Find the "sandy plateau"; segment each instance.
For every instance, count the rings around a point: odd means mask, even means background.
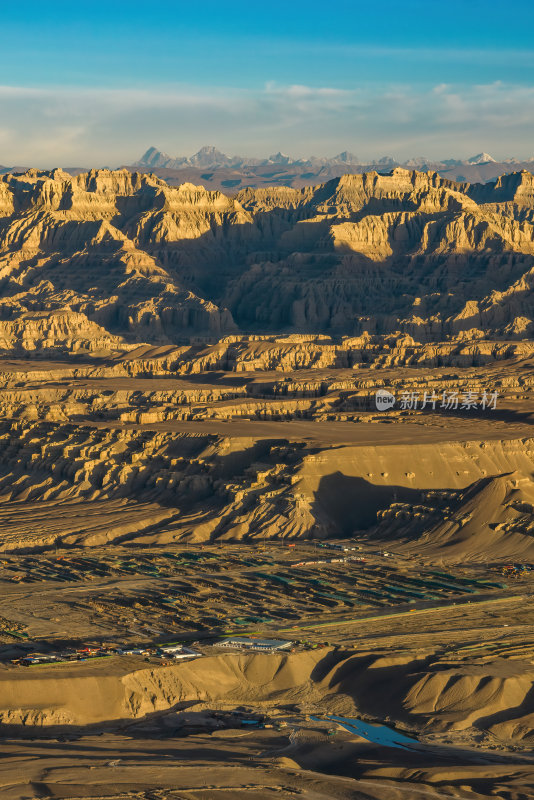
[[[533,325],[534,185],[531,173],[511,174],[485,186],[453,183],[437,176],[396,169],[391,175],[347,175],[314,188],[242,190],[235,198],[186,184],[175,189],[151,174],[97,171],[72,177],[60,171],[0,176],[0,797],[9,800],[165,800],[247,798],[386,800],[530,800],[534,795],[534,360]],[[292,642],[287,649],[264,651],[219,646],[229,636]],[[383,388],[396,397],[393,407],[378,411],[374,395]],[[195,651],[181,661],[161,648],[172,643]]]

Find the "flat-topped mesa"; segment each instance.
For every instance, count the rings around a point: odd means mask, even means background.
[[[479,204],[503,204],[511,203],[526,209],[532,210],[534,206],[534,175],[525,169],[519,172],[509,173],[499,177],[495,181],[485,184],[474,184],[466,187],[466,192]]]
[[[496,183],[496,190],[500,185],[504,188],[513,187],[514,189],[513,201],[518,204],[526,206],[532,210],[534,203],[534,174],[524,170],[519,173],[503,176],[498,179]]]
[[[32,169],[24,173],[0,176],[0,216],[4,207],[7,212],[15,210],[19,212],[48,209],[78,218],[114,216],[117,212],[117,198],[145,196],[144,206],[148,208],[153,204],[157,191],[167,185],[155,176],[138,173],[132,173],[127,170],[92,170],[74,177],[61,170],[43,171]],[[8,205],[4,198],[11,194],[11,201]]]
[[[346,175],[336,180],[324,185],[323,189],[334,189],[329,197],[319,190],[322,197],[317,209],[337,213],[347,211],[357,211],[367,206],[374,213],[391,210],[395,208],[425,212],[460,210],[465,207],[472,208],[477,206],[464,192],[464,186],[442,178],[436,173],[423,173],[397,168],[386,174],[372,172],[359,175]]]
[[[244,189],[237,196],[244,207],[252,211],[267,210],[276,208],[295,209],[301,207],[314,208],[319,213],[342,216],[361,210],[366,206],[376,212],[393,208],[431,212],[476,207],[476,203],[466,194],[467,184],[460,184],[440,177],[438,173],[423,173],[398,167],[386,174],[373,172],[346,175],[333,179],[322,185],[297,190],[286,187],[277,187],[261,189]]]
[[[296,189],[284,186],[278,187],[270,187],[254,189],[250,188],[246,188],[242,190],[236,195],[236,199],[246,208],[253,213],[263,211],[269,211],[273,209],[289,209],[293,210],[305,203],[310,202],[313,198],[316,187],[307,187],[303,189]]]
[[[85,191],[97,193],[111,193],[116,195],[129,196],[148,186],[155,187],[166,187],[166,182],[151,173],[131,172],[125,169],[116,170],[100,169],[93,169],[85,173],[81,173],[71,179],[73,186]]]
[[[227,196],[221,192],[208,190],[201,186],[197,186],[191,183],[184,183],[177,187],[164,187],[164,194],[166,201],[166,208],[171,209],[175,208],[180,209],[191,205],[200,208],[221,211],[242,211],[242,205],[235,199]]]

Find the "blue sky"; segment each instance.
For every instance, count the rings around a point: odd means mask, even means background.
[[[304,2],[198,2],[65,2],[0,4],[0,164],[65,165],[114,165],[133,161],[151,144],[177,155],[190,154],[204,144],[213,144],[230,153],[264,155],[281,150],[294,155],[331,155],[348,148],[364,159],[387,154],[395,156],[465,157],[485,149],[497,158],[534,156],[531,130],[534,123],[534,4],[522,1],[440,0]]]

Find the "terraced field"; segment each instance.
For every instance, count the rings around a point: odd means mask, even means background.
[[[219,547],[181,548],[158,550],[111,548],[88,555],[65,554],[54,556],[4,556],[0,565],[0,586],[4,586],[4,607],[8,608],[13,592],[26,589],[39,592],[41,611],[47,602],[65,604],[93,635],[104,627],[109,637],[140,644],[168,634],[202,638],[240,631],[267,631],[334,620],[341,616],[363,617],[375,608],[379,613],[398,608],[422,608],[454,601],[475,600],[508,589],[500,575],[481,567],[449,571],[431,569],[402,556],[389,557],[359,549],[358,555],[341,556],[335,551],[303,544],[296,547],[273,546],[269,551],[231,546],[224,554]],[[14,623],[6,623],[0,631],[6,641],[21,636]],[[26,613],[17,624],[32,631],[32,617]],[[304,555],[307,560],[294,561]]]

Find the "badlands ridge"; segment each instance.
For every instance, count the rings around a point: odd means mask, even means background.
[[[375,173],[345,176],[319,186],[298,190],[282,187],[242,191],[232,197],[187,184],[174,188],[152,175],[102,170],[71,176],[59,170],[0,176],[0,343],[5,351],[108,351],[142,342],[154,345],[187,343],[193,335],[216,337],[234,333],[321,333],[338,337],[403,335],[423,344],[453,338],[522,338],[532,332],[533,307],[531,298],[534,212],[534,178],[528,171],[504,176],[492,184],[457,184],[435,174],[396,169],[389,176]]]

